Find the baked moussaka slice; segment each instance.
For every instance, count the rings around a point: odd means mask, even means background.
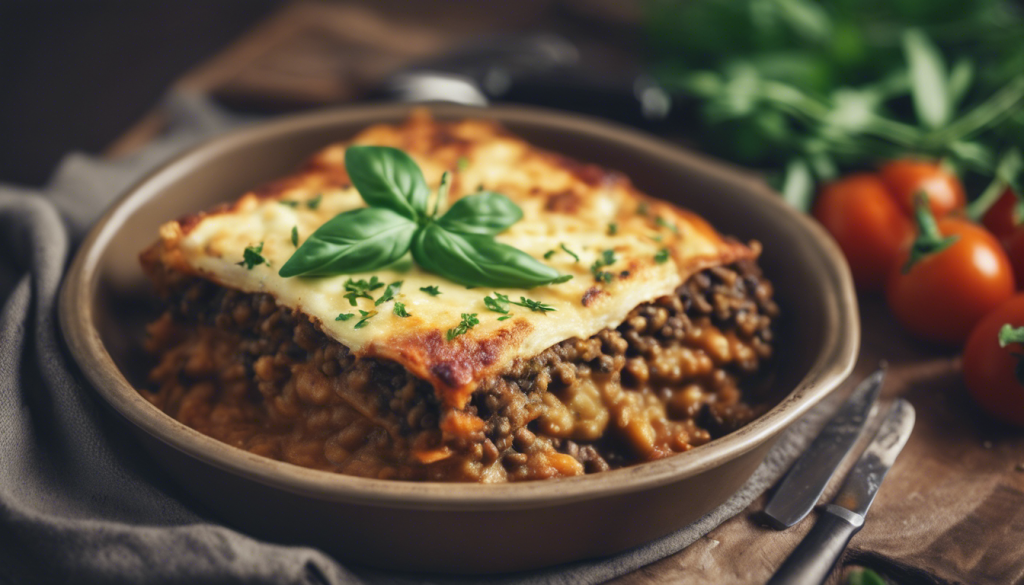
[[[764,370],[772,350],[773,289],[755,265],[761,247],[723,237],[698,216],[638,192],[624,176],[533,147],[490,121],[441,122],[420,111],[402,124],[371,126],[351,140],[322,149],[298,173],[246,194],[233,203],[166,223],[141,259],[167,309],[149,326],[147,348],[155,357],[146,397],[170,416],[203,433],[241,449],[302,466],[360,476],[404,480],[502,482],[581,475],[657,459],[701,445],[750,421],[758,410],[746,402],[739,384]],[[340,255],[329,263],[324,254],[375,231],[378,220],[397,226],[375,253]],[[388,150],[350,147],[373,145],[407,153],[407,158],[363,159],[359,170],[345,155]],[[429,236],[452,244],[423,243],[423,234],[439,225],[450,231]],[[400,178],[412,166],[422,171],[423,186]],[[407,203],[379,194],[390,190],[409,194]],[[494,262],[476,275],[479,253]]]

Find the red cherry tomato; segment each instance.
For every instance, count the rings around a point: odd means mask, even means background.
[[[957,235],[959,239],[948,248],[925,257],[913,265],[906,274],[901,270],[909,255],[909,250],[904,251],[894,268],[887,284],[887,300],[894,315],[910,332],[926,340],[950,343],[961,343],[980,319],[1014,293],[1015,283],[1010,263],[1000,243],[986,230],[964,219],[950,217],[937,220],[938,228],[943,236]]]
[[[996,202],[986,212],[982,219],[982,224],[1001,241],[1005,243],[1012,237],[1017,228],[1017,223],[1014,216],[1016,209],[1017,198],[1011,189],[1007,188]]]
[[[834,237],[847,258],[857,287],[865,291],[876,291],[882,289],[892,266],[912,235],[912,226],[910,221],[891,197],[882,182],[876,175],[862,173],[851,175],[823,187],[813,210],[813,215]]]
[[[995,418],[1016,425],[1024,426],[1024,388],[1015,375],[1018,360],[1017,356],[1024,356],[1024,347],[1020,344],[1009,344],[1004,348],[999,347],[998,332],[1005,323],[1015,327],[1024,326],[1024,294],[1019,294],[1006,301],[985,316],[972,331],[964,349],[963,364],[964,379],[971,395],[984,411]]]
[[[913,215],[917,193],[923,191],[927,194],[932,212],[937,218],[964,207],[966,202],[963,186],[957,177],[944,169],[938,163],[909,159],[902,159],[889,162],[880,169],[881,178],[894,198],[909,216]]]

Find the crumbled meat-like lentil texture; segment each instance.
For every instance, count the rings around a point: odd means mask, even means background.
[[[198,278],[179,277],[170,289],[167,310],[148,328],[147,349],[159,359],[149,376],[153,387],[142,393],[165,413],[205,434],[247,451],[306,467],[381,479],[488,482],[521,481],[592,473],[656,459],[693,448],[746,424],[759,412],[744,402],[738,381],[761,370],[772,349],[772,321],[779,311],[772,299],[772,287],[754,263],[745,261],[696,273],[672,294],[636,307],[618,328],[606,329],[589,338],[565,340],[529,360],[516,361],[504,374],[482,383],[465,409],[443,407],[431,386],[393,362],[357,358],[303,316],[277,304],[270,295],[235,292]]]

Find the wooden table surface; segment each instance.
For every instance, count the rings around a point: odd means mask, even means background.
[[[914,342],[893,323],[882,300],[862,297],[863,344],[853,381],[864,377],[884,358],[890,365],[882,400],[902,396],[917,408],[917,423],[913,436],[884,483],[863,530],[853,540],[842,563],[871,567],[899,584],[929,583],[1024,584],[1024,433],[1008,429],[984,417],[965,395],[957,352]],[[177,87],[228,98],[308,106],[350,101],[399,66],[436,54],[484,31],[517,31],[550,18],[553,3],[563,12],[566,5],[538,0],[519,3],[509,12],[482,9],[479,2],[421,3],[412,12],[401,2],[340,4],[306,1],[293,3],[179,81]],[[759,525],[756,514],[765,506],[763,496],[743,512],[680,553],[613,581],[619,585],[666,583],[764,583],[813,524],[813,517],[782,533]],[[162,125],[161,113],[155,109],[108,149],[111,156],[131,151],[151,139]],[[831,582],[840,583],[842,571],[836,571]],[[429,18],[444,8],[443,17]],[[837,488],[835,480],[826,497]]]

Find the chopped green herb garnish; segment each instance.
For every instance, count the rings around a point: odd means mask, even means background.
[[[411,315],[407,312],[405,304],[400,302],[395,301],[393,308],[393,314],[400,317],[410,317]]]
[[[497,321],[503,321],[511,318],[514,316],[511,314],[507,314],[498,318]]]
[[[674,233],[678,234],[679,232],[678,227],[674,224],[665,220],[663,217],[659,216],[655,218],[655,223],[660,226],[670,229]]]
[[[556,311],[555,308],[547,304],[534,300],[525,298],[521,296],[519,302],[513,301],[509,301],[513,304],[528,308],[532,311],[542,313]]]
[[[439,286],[429,286],[425,287],[421,287],[419,290],[428,294],[435,297],[442,294],[439,290]]]
[[[464,334],[480,323],[475,313],[461,313],[461,321],[457,327],[447,330],[446,335],[447,341],[452,341],[457,337]]]
[[[377,315],[377,311],[373,310],[371,311],[367,311],[359,310],[361,317],[359,321],[354,325],[354,329],[359,329],[364,327],[368,324],[368,320]]]
[[[613,236],[617,234],[618,227],[616,223],[609,223],[608,226],[608,235]]]
[[[461,172],[466,170],[469,165],[469,159],[464,156],[457,159],[457,170]]]
[[[322,200],[323,196],[322,194],[318,194],[316,197],[306,202],[307,207],[312,210],[317,210]]]
[[[659,243],[663,241],[663,236],[659,234],[653,234],[648,236],[649,237],[654,241]]]
[[[292,230],[291,231],[291,241],[293,244],[293,246],[297,247],[298,245],[298,240],[299,236],[298,233],[297,226],[293,226]]]
[[[389,284],[382,294],[375,302],[375,306],[379,306],[383,303],[394,299],[394,297],[399,291],[404,281],[396,281],[396,282]]]
[[[543,255],[544,259],[548,260],[552,257],[553,257],[556,252],[555,250],[550,250]]]
[[[282,200],[280,200],[277,202],[281,205],[287,206],[293,208],[293,209],[298,207],[299,203],[298,201]]]
[[[484,297],[484,302],[488,309],[492,311],[504,314],[507,314],[509,310],[509,306],[510,302],[508,297],[500,293],[494,292],[494,297],[488,296]]]
[[[335,319],[335,321],[346,321],[356,316],[352,313],[340,313]]]
[[[669,249],[663,248],[655,254],[654,258],[657,263],[664,263],[668,261],[670,257]]]
[[[636,214],[644,216],[648,215],[649,209],[649,205],[645,202],[641,202],[636,209]]]
[[[601,269],[615,263],[616,261],[614,250],[609,249],[602,252],[601,257],[592,264],[590,268],[592,273],[597,281],[606,283],[610,283],[614,278],[613,274]]]
[[[580,259],[579,256],[567,248],[564,243],[560,245],[561,249],[573,257],[575,262],[579,262]]]
[[[256,246],[248,246],[244,249],[242,261],[237,263],[237,265],[244,266],[250,271],[254,266],[266,263],[269,265],[269,262],[261,255],[263,248],[263,242],[261,242]]]
[[[356,306],[356,298],[364,298],[373,299],[369,292],[377,289],[385,285],[374,275],[369,281],[362,279],[358,281],[353,281],[350,277],[344,285],[345,290],[349,292],[343,297],[349,300],[351,306]]]

